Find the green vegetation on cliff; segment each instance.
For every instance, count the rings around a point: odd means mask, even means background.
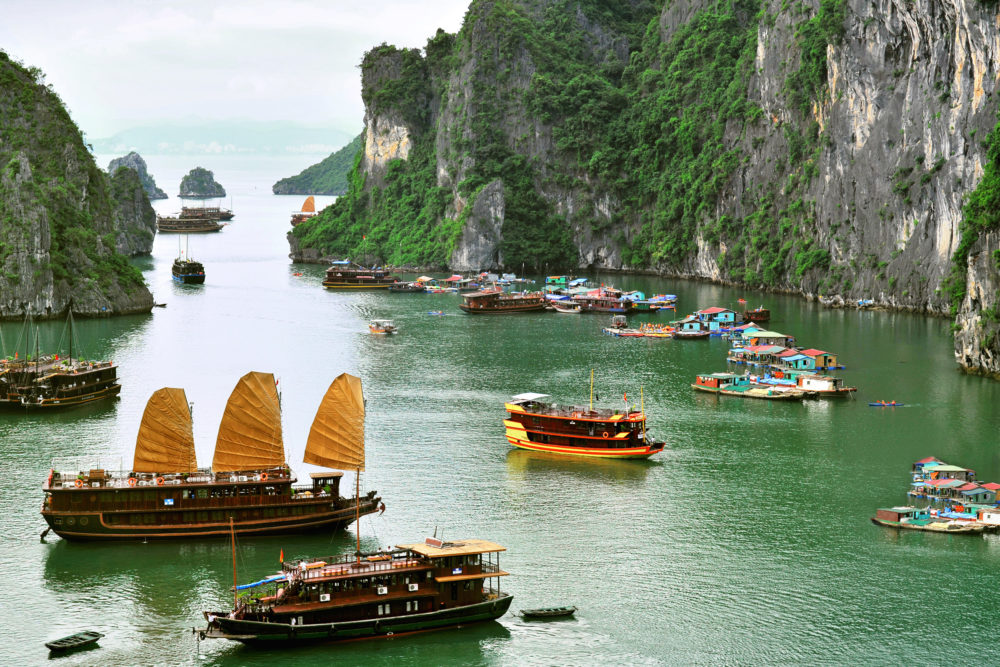
[[[360,134],[349,143],[320,162],[307,168],[297,175],[281,179],[272,186],[272,193],[279,194],[332,195],[339,196],[345,194],[348,188],[348,173],[354,165],[356,156],[363,148],[364,135]]]
[[[96,164],[58,95],[44,81],[44,76],[37,68],[20,65],[0,50],[0,182],[0,291],[7,293],[7,307],[20,308],[14,301],[52,298],[47,289],[69,295],[75,303],[86,301],[90,291],[111,298],[120,293],[130,294],[143,286],[142,274],[115,250],[117,232],[113,223],[116,201],[108,180]],[[24,273],[24,261],[30,263],[30,272]],[[135,187],[140,187],[137,178],[128,180]],[[118,192],[119,196],[130,196],[135,193]]]
[[[201,198],[221,197],[225,196],[226,192],[223,186],[214,180],[214,172],[200,167],[196,167],[183,177],[181,182],[179,195],[182,197]]]
[[[347,200],[294,232],[303,245],[329,253],[358,252],[362,229],[372,229],[377,255],[387,262],[421,264],[447,260],[464,226],[468,210],[484,187],[497,180],[503,182],[504,216],[500,248],[505,266],[574,267],[580,263],[576,243],[582,233],[609,240],[628,267],[678,270],[695,255],[699,238],[724,244],[728,250],[717,258],[728,278],[756,285],[777,285],[814,275],[831,264],[829,250],[815,246],[809,229],[816,224],[814,204],[803,196],[824,145],[809,108],[826,95],[826,45],[842,39],[846,14],[845,0],[821,0],[819,12],[797,11],[793,51],[782,94],[801,120],[774,125],[787,141],[788,155],[773,166],[778,175],[771,189],[746,194],[744,219],[719,216],[715,207],[735,171],[749,157],[751,141],[772,130],[772,122],[749,97],[760,24],[768,19],[758,0],[722,0],[710,3],[673,29],[662,24],[662,2],[609,3],[596,0],[474,2],[457,37],[440,32],[428,42],[425,55],[384,45],[367,53],[363,66],[363,92],[370,114],[396,118],[414,130],[414,150],[405,164],[391,164],[381,184],[353,177]],[[450,194],[437,186],[441,164],[458,169],[462,179]],[[594,192],[608,192],[614,202],[602,211],[585,197]],[[454,221],[443,217],[450,209],[463,211]],[[440,119],[446,108],[457,118]],[[434,153],[444,145],[449,155]]]
[[[967,196],[959,229],[960,240],[952,258],[952,268],[946,286],[949,290],[952,316],[956,315],[967,292],[967,264],[970,253],[982,234],[989,231],[1000,229],[1000,121],[987,137],[983,176],[976,189]],[[997,270],[1000,271],[1000,257],[993,257]]]

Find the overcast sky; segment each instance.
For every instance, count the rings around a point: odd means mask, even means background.
[[[471,0],[431,0],[423,3],[400,0],[337,1],[203,0],[0,0],[0,48],[27,65],[39,67],[68,107],[75,121],[90,138],[102,138],[132,127],[177,120],[242,118],[265,121],[286,120],[310,125],[335,127],[354,134],[364,126],[358,65],[365,51],[383,42],[402,47],[423,47],[439,27],[456,33]]]

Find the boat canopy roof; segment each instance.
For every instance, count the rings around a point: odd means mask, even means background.
[[[195,472],[197,468],[191,413],[184,390],[180,388],[161,388],[154,392],[147,403],[138,431],[132,471],[146,473],[176,472],[181,473]]]
[[[549,395],[529,392],[530,393],[524,393],[513,396],[509,402],[514,403],[533,401],[549,397]]]
[[[249,372],[241,378],[228,401],[220,424],[212,467],[215,472],[230,472],[278,467],[285,464],[280,409],[275,378],[271,373]]]
[[[573,287],[582,286],[587,284],[588,280],[587,278],[580,278],[569,281],[568,286]]]
[[[321,402],[309,433],[303,458],[304,462],[330,468],[357,470],[365,470],[364,439],[364,429],[365,407],[360,378],[343,372],[331,384]]]
[[[929,469],[934,472],[970,472],[970,469],[947,464],[931,464],[923,466],[925,469]]]
[[[395,545],[400,549],[409,550],[429,558],[438,558],[500,552],[506,551],[506,548],[498,544],[483,540],[470,539],[458,541],[445,542],[439,547],[430,545],[426,543],[404,544]]]
[[[325,471],[323,472],[313,472],[309,473],[311,479],[323,479],[335,477],[342,477],[344,472],[338,471]]]

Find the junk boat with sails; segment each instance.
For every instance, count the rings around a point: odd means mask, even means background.
[[[485,540],[471,539],[446,542],[429,537],[424,543],[402,544],[386,552],[364,553],[282,562],[281,571],[254,583],[236,587],[233,611],[203,612],[209,626],[199,634],[203,638],[228,639],[255,645],[272,645],[349,640],[410,633],[497,619],[508,611],[513,598],[510,593],[500,591],[500,578],[509,574],[500,569],[499,554],[507,548]]]
[[[51,529],[68,540],[123,540],[210,537],[229,534],[232,519],[235,534],[256,535],[338,529],[378,509],[380,498],[373,492],[350,499],[339,496],[340,471],[312,473],[310,486],[294,486],[296,480],[285,460],[279,399],[273,374],[252,371],[241,378],[228,401],[221,421],[211,469],[197,467],[190,408],[183,388],[159,388],[148,401],[139,429],[131,472],[112,472],[99,468],[69,472],[53,469],[43,487],[45,493],[42,514]],[[329,387],[317,411],[305,446],[304,463],[360,473],[364,468],[364,400],[359,378],[341,373]]]
[[[315,202],[314,196],[310,195],[306,199],[303,204],[300,211],[294,212],[291,217],[291,225],[294,227],[302,223],[316,215]]]
[[[117,375],[118,366],[112,361],[101,361],[74,359],[73,338],[73,318],[71,310],[68,316],[69,340],[69,358],[60,358],[58,354],[39,355],[37,331],[35,338],[35,353],[33,359],[29,358],[26,349],[24,359],[0,360],[0,407],[16,407],[28,409],[44,409],[67,408],[97,401],[116,398],[121,390]],[[26,321],[25,345],[30,337],[30,321]]]

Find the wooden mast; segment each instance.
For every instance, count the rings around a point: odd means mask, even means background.
[[[359,498],[360,494],[360,467],[358,467],[356,471],[356,530],[357,546],[356,551],[357,557],[357,561],[360,565],[360,558],[361,554],[360,547],[360,502]]]
[[[593,384],[594,372],[591,368],[590,397],[590,411],[593,412]]]
[[[644,387],[640,386],[640,408],[642,420],[643,445],[649,445],[646,441],[646,419],[644,411],[644,405],[643,388]]]
[[[230,516],[231,541],[232,549],[233,578],[234,602],[234,612],[238,607],[238,597],[237,580],[236,563],[235,540],[235,534],[234,529],[233,516]]]

